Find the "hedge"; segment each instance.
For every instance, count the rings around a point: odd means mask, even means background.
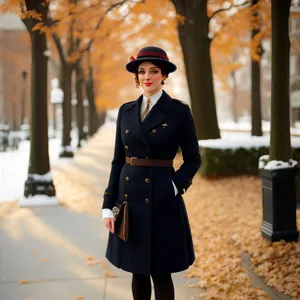
[[[255,148],[242,148],[242,147],[234,149],[221,149],[205,147],[200,147],[200,152],[202,160],[202,164],[199,171],[202,176],[207,177],[219,177],[239,175],[258,175],[258,162],[260,157],[269,153],[269,148],[264,146]],[[300,161],[300,147],[298,148],[292,148],[292,158],[295,160]]]

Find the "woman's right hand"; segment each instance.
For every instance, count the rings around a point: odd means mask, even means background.
[[[113,235],[114,232],[114,219],[112,218],[104,218],[104,223],[105,225]]]

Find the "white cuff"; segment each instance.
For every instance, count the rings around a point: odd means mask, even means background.
[[[178,190],[176,186],[172,180],[172,182],[174,190],[175,196],[178,194]]]
[[[112,210],[108,209],[102,209],[102,217],[103,219],[108,218],[114,218],[114,216]]]

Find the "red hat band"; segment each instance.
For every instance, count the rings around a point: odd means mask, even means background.
[[[145,57],[149,56],[153,56],[165,59],[165,60],[169,61],[169,58],[165,55],[162,53],[157,52],[153,52],[145,51],[146,52],[141,52],[136,56],[138,57],[142,57],[147,56]]]

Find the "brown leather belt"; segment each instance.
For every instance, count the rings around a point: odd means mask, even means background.
[[[146,158],[146,159],[134,157],[126,157],[126,163],[130,165],[131,166],[136,166],[155,167],[173,167],[173,161],[171,160],[153,159],[150,159]]]

